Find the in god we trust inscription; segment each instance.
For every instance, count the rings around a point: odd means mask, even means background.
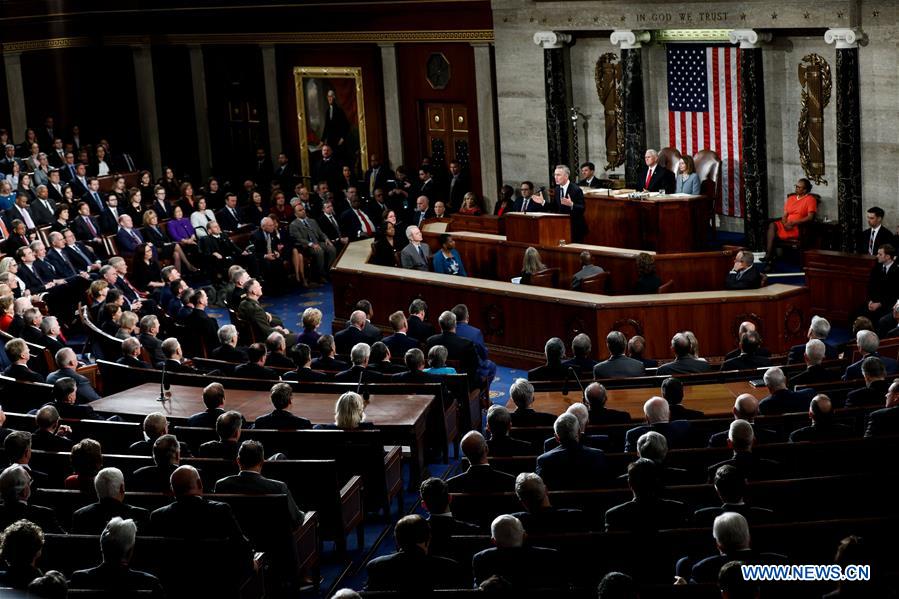
[[[693,13],[685,12],[666,12],[636,13],[634,16],[638,23],[656,23],[661,24],[682,23],[689,23],[693,24],[722,22],[728,20],[728,13],[725,11],[702,11]]]

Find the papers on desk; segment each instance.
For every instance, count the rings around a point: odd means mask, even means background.
[[[684,197],[692,197],[692,194],[682,193],[673,193],[671,194],[666,194],[670,197],[675,197],[679,198]]]
[[[521,281],[522,277],[518,276],[520,277],[514,277],[511,279],[511,283],[516,284],[521,284]]]

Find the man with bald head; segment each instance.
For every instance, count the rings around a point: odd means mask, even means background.
[[[488,445],[482,434],[476,431],[469,431],[462,439],[460,445],[462,452],[470,464],[466,471],[451,478],[447,482],[450,493],[471,493],[510,492],[514,490],[515,479],[511,475],[494,469],[488,462]]]
[[[679,333],[675,334],[671,341],[671,347],[676,358],[672,361],[664,364],[657,369],[657,374],[662,375],[695,373],[708,371],[711,367],[708,362],[699,359],[692,355],[692,350],[690,342],[687,336],[683,333]]]
[[[356,344],[361,343],[371,344],[374,341],[364,333],[367,322],[367,316],[365,312],[361,310],[355,310],[350,315],[348,326],[334,335],[335,348],[338,354],[345,355],[349,355],[351,350]]]
[[[737,335],[738,341],[745,334],[751,332],[758,332],[755,322],[750,321],[745,321],[740,324]],[[725,361],[736,357],[740,355],[741,349],[738,347],[725,355]],[[761,356],[770,357],[770,351],[760,346],[756,351],[756,355]]]
[[[839,372],[828,370],[822,363],[825,357],[826,351],[826,346],[820,339],[810,339],[805,346],[804,358],[806,365],[805,370],[792,376],[790,380],[790,385],[795,388],[798,385],[811,385],[819,383],[831,382],[839,379]]]
[[[748,480],[766,480],[778,478],[781,470],[779,463],[772,460],[760,458],[753,453],[754,437],[752,425],[744,420],[736,420],[730,424],[728,436],[728,447],[733,449],[733,458],[718,463],[708,468],[708,482],[713,482],[719,468],[726,465],[734,466],[743,477]]]
[[[744,420],[748,422],[752,425],[756,442],[762,444],[776,442],[780,440],[779,436],[775,431],[763,428],[755,424],[754,421],[759,412],[758,408],[759,400],[749,393],[745,393],[740,395],[736,398],[732,412],[735,420]],[[729,429],[721,432],[711,435],[708,442],[708,447],[726,447],[728,443],[728,439]]]
[[[631,417],[629,413],[625,411],[616,410],[606,407],[608,396],[607,390],[602,384],[594,382],[588,385],[584,392],[584,402],[589,410],[589,417],[590,423],[595,425],[612,424],[621,424],[631,422]]]
[[[626,432],[624,452],[635,452],[637,448],[637,442],[644,433],[651,431],[656,431],[663,435],[668,442],[669,447],[674,449],[688,447],[692,431],[689,421],[683,420],[670,421],[670,408],[666,399],[655,396],[646,401],[644,405],[644,413],[647,424],[633,428]]]
[[[259,229],[254,232],[250,240],[253,246],[255,257],[268,287],[273,287],[280,280],[282,288],[287,274],[286,266],[293,264],[295,274],[301,272],[300,264],[302,259],[289,240],[282,237],[273,219],[268,216],[261,220]]]
[[[813,441],[819,441],[846,438],[853,435],[853,430],[847,425],[834,422],[833,406],[829,396],[820,393],[812,399],[809,409],[809,417],[812,425],[793,431],[789,436],[790,442]]]
[[[228,504],[206,500],[203,496],[203,485],[198,471],[192,466],[180,466],[172,472],[170,480],[174,501],[168,505],[154,510],[150,516],[150,531],[155,535],[167,537],[194,539],[222,539],[236,544],[246,551],[249,559],[252,555],[250,543],[244,535]]]

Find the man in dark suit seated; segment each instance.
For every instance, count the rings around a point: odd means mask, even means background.
[[[748,480],[767,480],[779,478],[781,471],[780,463],[771,460],[760,458],[752,452],[754,440],[754,432],[751,424],[743,420],[735,420],[730,426],[728,438],[728,446],[735,451],[732,458],[716,464],[708,468],[708,480],[712,481],[719,467],[726,465],[732,465]]]
[[[247,360],[245,348],[238,347],[238,333],[235,325],[229,324],[223,326],[218,329],[217,334],[219,344],[211,353],[211,358],[234,363],[241,363]]]
[[[866,386],[852,391],[846,396],[845,407],[882,406],[889,388],[889,383],[886,379],[886,372],[881,359],[868,356],[862,362],[862,373]]]
[[[825,355],[824,359],[828,360],[837,358],[839,353],[837,345],[827,341],[831,328],[829,321],[817,315],[812,317],[811,323],[807,335],[808,340],[817,339],[823,342],[825,346]],[[805,349],[805,344],[799,344],[794,346],[789,350],[788,359],[788,364],[792,364],[802,362]]]
[[[23,431],[9,431],[7,428],[7,433],[3,443],[3,449],[9,464],[17,464],[22,466],[27,472],[32,480],[32,489],[45,487],[49,485],[49,478],[47,474],[38,470],[31,468],[30,464],[30,460],[32,456],[32,437],[31,433]],[[1,411],[2,417],[5,423],[6,415]]]
[[[253,495],[258,494],[267,494],[286,495],[292,525],[294,529],[298,528],[303,522],[305,515],[297,506],[288,487],[285,483],[264,477],[260,474],[265,461],[264,454],[264,449],[261,443],[255,440],[246,440],[241,443],[236,457],[240,470],[238,474],[225,477],[217,481],[214,489],[214,493],[229,493]]]
[[[586,435],[586,428],[589,422],[589,410],[585,404],[580,402],[576,402],[569,405],[565,412],[572,414],[577,418],[579,427],[579,434],[578,443],[584,446],[605,451],[610,449],[609,439],[608,435]],[[548,452],[559,446],[559,440],[555,436],[544,439],[542,453]]]
[[[98,472],[94,479],[94,486],[97,493],[98,501],[92,504],[77,509],[72,515],[72,534],[100,534],[112,518],[117,517],[134,520],[139,528],[143,528],[149,521],[149,511],[143,508],[132,506],[125,503],[125,483],[123,473],[118,468],[104,468]]]
[[[150,518],[150,530],[155,535],[169,537],[193,539],[221,539],[236,546],[240,552],[245,555],[247,572],[252,568],[251,561],[253,557],[251,545],[244,535],[228,504],[205,500],[203,496],[203,486],[198,472],[193,466],[181,466],[171,474],[171,489],[175,498],[174,502],[152,512]]]
[[[148,573],[132,569],[130,565],[136,541],[137,527],[134,521],[116,516],[105,526],[100,537],[100,543],[103,560],[101,564],[93,568],[74,571],[68,588],[75,589],[84,589],[101,590],[111,594],[119,594],[125,596],[135,591],[149,591],[147,596],[154,599],[164,597],[165,593],[161,583],[157,577]]]
[[[282,380],[289,381],[324,381],[330,378],[326,373],[313,370],[311,367],[312,360],[311,355],[311,348],[304,343],[298,343],[291,349],[297,366],[295,371],[286,373],[282,376]]]
[[[637,181],[638,191],[657,192],[668,194],[674,193],[676,188],[676,180],[674,172],[669,169],[658,164],[659,156],[658,152],[653,149],[647,149],[644,156],[646,168],[642,169]]]
[[[527,379],[519,378],[514,380],[510,387],[509,394],[516,407],[515,411],[511,413],[512,427],[523,427],[546,426],[554,424],[556,416],[552,414],[535,411],[531,406],[534,400],[534,387]]]
[[[692,583],[714,584],[719,581],[719,576],[723,567],[730,562],[738,562],[742,564],[788,564],[786,556],[774,553],[761,553],[751,549],[749,526],[747,520],[741,513],[727,512],[715,518],[712,530],[719,553],[701,560],[693,565],[689,558],[683,558],[677,562],[676,572],[679,577]]]
[[[883,364],[888,375],[896,374],[899,369],[899,365],[895,359],[880,355],[878,352],[879,346],[879,338],[873,331],[863,330],[856,333],[856,339],[862,358],[851,365],[847,367],[842,377],[844,381],[862,378],[861,365],[865,358],[870,357],[875,357],[880,359]]]
[[[790,442],[817,441],[847,438],[854,435],[852,428],[845,424],[835,423],[832,403],[828,395],[818,394],[811,400],[809,411],[809,417],[812,422],[812,425],[793,431],[789,436]]]
[[[515,590],[545,589],[551,587],[567,587],[567,578],[564,573],[565,569],[558,551],[525,544],[525,532],[521,522],[512,515],[502,515],[493,520],[491,527],[491,534],[494,547],[482,551],[474,555],[472,565],[476,584],[480,584],[490,577],[495,576],[502,578]]]
[[[579,373],[591,373],[598,362],[590,357],[592,345],[590,337],[583,333],[579,333],[572,341],[571,346],[574,357],[563,362],[562,366],[574,368]]]
[[[77,401],[82,404],[100,399],[100,396],[91,384],[89,379],[75,371],[78,367],[78,359],[73,349],[67,347],[58,351],[54,358],[58,369],[49,374],[46,380],[47,383],[52,384],[61,378],[67,377],[73,379],[77,385]]]
[[[761,355],[757,352],[760,348],[761,340],[757,332],[754,331],[743,334],[740,339],[740,355],[726,360],[720,369],[724,371],[731,370],[747,370],[757,368],[770,366],[771,362],[770,357]]]
[[[822,364],[825,356],[826,348],[823,342],[818,339],[810,339],[805,346],[804,358],[807,366],[805,370],[793,376],[790,381],[790,385],[794,388],[799,385],[811,385],[836,381],[839,377],[838,373],[827,369]]]
[[[69,377],[62,377],[55,380],[52,396],[52,400],[44,405],[54,407],[59,414],[60,418],[71,420],[91,419],[96,420],[100,418],[93,408],[88,404],[77,404],[77,382],[73,379]]]
[[[165,355],[162,350],[162,341],[157,336],[160,330],[160,325],[158,317],[154,315],[148,315],[141,318],[139,322],[140,332],[138,338],[143,348],[147,350],[152,364],[157,364],[165,360]]]
[[[526,533],[530,535],[575,533],[583,532],[590,529],[585,513],[578,509],[562,509],[553,507],[550,502],[545,482],[537,474],[525,472],[518,475],[515,484],[515,493],[525,510],[511,515],[520,521]]]
[[[661,498],[663,487],[659,464],[647,458],[640,458],[628,465],[628,485],[633,494],[633,499],[607,510],[605,514],[605,531],[653,532],[663,529],[678,528],[686,522],[686,506],[680,502]]]
[[[864,436],[867,438],[882,435],[894,435],[899,433],[899,382],[895,382],[890,385],[886,398],[885,408],[880,409],[873,412],[868,415]]]
[[[237,196],[231,192],[225,193],[225,206],[216,212],[216,221],[220,224],[222,229],[227,232],[235,231],[240,227],[241,221],[240,213],[237,207]]]
[[[277,383],[271,389],[270,397],[274,410],[268,414],[258,417],[253,425],[253,429],[297,430],[304,429],[312,429],[312,424],[308,419],[296,416],[289,411],[292,404],[292,387],[286,383]]]
[[[240,436],[243,417],[239,412],[231,410],[220,415],[216,421],[215,428],[218,439],[202,443],[199,448],[199,457],[206,458],[222,459],[232,462],[236,459],[238,453]]]
[[[672,349],[675,355],[674,361],[659,366],[656,372],[658,375],[683,374],[706,372],[712,368],[708,362],[699,359],[692,355],[690,342],[686,335],[682,333],[676,333],[672,339],[671,344]]]
[[[737,336],[738,342],[744,334],[751,332],[758,332],[755,322],[750,321],[745,321],[740,324]],[[742,352],[739,346],[736,349],[732,350],[725,355],[725,361],[739,356]],[[770,351],[760,346],[756,351],[756,355],[761,356],[770,357]],[[759,334],[760,344],[761,342],[761,337]]]
[[[401,518],[397,523],[394,530],[398,552],[372,559],[366,566],[368,580],[365,587],[367,591],[393,591],[414,593],[424,593],[437,589],[448,589],[463,588],[470,584],[469,574],[454,560],[429,554],[429,547],[431,540],[431,533],[428,521],[418,515],[411,515]]]
[[[168,494],[171,493],[170,477],[178,467],[181,457],[180,444],[174,435],[168,434],[163,434],[152,443],[152,452],[154,464],[138,468],[132,475],[130,485],[134,490]]]
[[[352,347],[359,343],[369,343],[373,342],[363,331],[367,323],[366,314],[361,310],[356,310],[351,313],[348,326],[334,335],[334,339],[337,353],[344,355],[348,355]]]
[[[787,388],[786,376],[780,367],[771,367],[765,372],[763,379],[770,394],[759,403],[759,413],[763,415],[772,415],[801,412],[807,412],[809,403],[814,395],[814,389],[808,388],[799,391],[792,391]]]
[[[510,436],[511,420],[511,413],[503,406],[495,404],[488,409],[486,418],[487,430],[490,436],[488,443],[488,452],[491,457],[508,457],[520,455],[531,455],[535,452],[533,445],[526,441],[516,439]]]
[[[776,431],[763,428],[753,422],[759,413],[759,400],[749,393],[745,393],[738,396],[735,401],[732,411],[735,420],[744,420],[750,423],[753,428],[755,442],[762,444],[771,443],[780,441],[780,437]],[[728,443],[729,429],[710,435],[708,443],[708,447],[726,447]]]
[[[295,363],[287,354],[286,340],[281,333],[274,331],[265,339],[265,345],[267,353],[266,358],[266,366],[270,368],[295,368]]]
[[[157,369],[164,369],[168,372],[191,374],[200,374],[200,371],[191,366],[184,360],[182,347],[178,339],[174,337],[169,337],[162,342],[161,347],[163,354],[166,358],[164,362],[156,365]]]
[[[370,347],[365,343],[358,343],[352,347],[350,354],[353,367],[338,373],[333,377],[336,382],[368,383],[373,382],[379,382],[385,379],[384,375],[376,371],[369,368]]]
[[[644,403],[644,413],[647,424],[630,429],[626,432],[624,452],[635,452],[638,439],[645,433],[653,430],[662,434],[668,442],[669,447],[677,449],[690,446],[691,437],[691,429],[689,421],[682,420],[670,421],[670,409],[667,401],[661,397],[652,397]]]
[[[19,338],[15,338],[6,342],[5,347],[6,354],[12,364],[3,371],[3,375],[21,381],[36,382],[45,383],[45,376],[31,370],[27,364],[31,357],[29,348],[24,340]]]
[[[428,307],[425,301],[420,299],[415,299],[410,304],[408,311],[407,326],[408,326],[407,335],[418,342],[423,343],[429,338],[435,334],[435,330],[432,324],[426,320]]]
[[[757,289],[761,287],[761,275],[756,267],[754,263],[755,259],[753,253],[747,250],[743,250],[736,254],[734,264],[732,270],[727,274],[724,286],[726,290],[734,290]]]
[[[380,329],[372,323],[373,313],[373,307],[370,301],[365,298],[356,302],[354,310],[362,311],[365,315],[365,319],[364,324],[361,330],[365,337],[364,342],[370,345],[382,339],[382,334]],[[352,326],[352,322],[348,320],[344,328],[348,328]]]
[[[542,366],[529,370],[527,380],[541,381],[552,380],[563,380],[567,376],[569,371],[567,367],[562,364],[565,357],[565,346],[561,339],[556,336],[547,340],[544,348],[544,352],[546,359],[546,363]]]
[[[669,377],[662,381],[660,389],[662,397],[668,402],[669,408],[669,417],[671,421],[700,419],[704,417],[704,413],[698,410],[694,410],[687,408],[683,405],[684,391],[683,381],[675,377]]]
[[[593,369],[593,375],[595,379],[641,376],[645,375],[645,367],[642,362],[624,355],[627,347],[627,338],[619,331],[610,331],[605,339],[610,355],[608,359],[596,365]]]
[[[32,435],[32,449],[50,452],[66,452],[72,449],[73,442],[64,435],[71,434],[71,429],[66,425],[61,425],[59,413],[53,405],[45,405],[38,410],[35,418],[37,429]]]
[[[418,348],[412,348],[405,353],[404,361],[408,370],[391,375],[390,382],[429,383],[439,383],[443,381],[440,376],[431,374],[424,371],[426,364],[424,353]]]
[[[380,341],[371,344],[368,368],[371,371],[387,376],[406,371],[406,368],[402,365],[392,362],[392,355],[386,344]]]
[[[408,322],[402,311],[396,311],[390,315],[389,321],[394,331],[393,334],[383,338],[383,342],[388,348],[392,354],[397,356],[404,355],[408,350],[419,346],[418,340],[411,337],[408,333]]]
[[[4,530],[11,524],[19,520],[28,520],[39,526],[44,532],[61,534],[65,532],[59,524],[53,510],[49,508],[32,505],[28,502],[32,492],[32,477],[23,465],[13,464],[4,469],[0,476],[0,496],[3,502],[0,506],[0,530]]]
[[[594,382],[588,385],[584,392],[585,405],[589,408],[589,417],[590,423],[595,425],[614,424],[623,424],[631,421],[631,416],[628,412],[611,409],[606,406],[608,395],[607,391],[602,384]]]
[[[334,338],[332,335],[321,335],[317,342],[317,346],[319,353],[319,357],[312,360],[311,367],[316,370],[332,372],[340,372],[346,370],[350,366],[345,362],[335,358],[336,352]]]
[[[658,366],[658,360],[644,357],[646,343],[644,338],[639,335],[633,335],[628,341],[627,347],[628,347],[627,356],[642,362],[646,368],[654,368]]]
[[[419,490],[423,509],[429,513],[427,520],[430,525],[431,537],[429,548],[429,555],[446,556],[451,556],[450,537],[460,535],[475,535],[480,533],[477,525],[456,519],[450,510],[450,498],[447,482],[437,477],[431,477],[421,483]]]
[[[219,328],[218,321],[207,313],[209,302],[207,294],[202,288],[194,291],[191,295],[188,303],[193,307],[190,311],[184,322],[191,334],[202,339],[207,350],[210,351],[217,346],[217,332]],[[195,345],[199,348],[199,343]]]
[[[279,380],[279,376],[277,372],[269,368],[265,367],[266,361],[266,349],[264,344],[260,343],[254,343],[249,346],[246,351],[248,361],[235,367],[233,376],[245,378],[250,378],[262,380]]]
[[[715,519],[722,514],[728,512],[735,512],[740,514],[753,524],[765,524],[774,521],[774,512],[769,509],[748,505],[744,500],[747,485],[747,481],[734,466],[724,465],[717,469],[713,481],[717,493],[722,505],[697,509],[693,515],[693,525],[699,527],[711,527]]]
[[[694,482],[687,470],[669,466],[665,463],[668,452],[668,442],[662,434],[655,431],[649,431],[640,436],[636,443],[637,455],[641,458],[646,458],[655,462],[659,467],[658,475],[664,485],[675,485],[690,484]],[[617,478],[627,480],[627,474],[625,473]]]
[[[225,391],[222,383],[214,382],[206,386],[203,391],[203,400],[206,410],[192,415],[187,422],[187,427],[210,428],[215,428],[218,417],[225,413],[224,407]]]
[[[610,478],[609,469],[605,456],[601,450],[586,447],[579,442],[580,434],[578,418],[572,414],[566,413],[559,416],[554,423],[555,436],[560,445],[554,449],[537,457],[536,472],[551,489],[559,490],[566,489],[589,488],[600,486]]]
[[[141,360],[142,349],[138,337],[130,337],[122,341],[122,356],[116,360],[116,363],[133,368],[148,369],[153,368],[150,364]]]
[[[508,492],[513,491],[515,478],[508,474],[494,469],[488,462],[488,444],[481,433],[474,431],[469,431],[461,440],[460,446],[464,455],[468,459],[469,465],[467,471],[450,478],[447,482],[450,493],[475,493]]]
[[[437,345],[445,346],[448,353],[448,359],[460,362],[461,370],[459,374],[463,373],[467,375],[470,389],[481,388],[481,378],[479,372],[481,362],[474,344],[469,340],[459,336],[456,332],[457,319],[454,313],[450,311],[443,311],[438,320],[442,332],[427,338],[427,345],[429,350]]]

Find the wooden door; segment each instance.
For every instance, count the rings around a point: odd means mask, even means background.
[[[459,162],[463,170],[467,170],[473,181],[476,177],[470,149],[473,142],[469,126],[467,107],[463,104],[453,103],[424,103],[423,110],[425,123],[424,140],[423,146],[431,157],[433,166],[442,170],[447,170],[449,162],[454,160]]]

